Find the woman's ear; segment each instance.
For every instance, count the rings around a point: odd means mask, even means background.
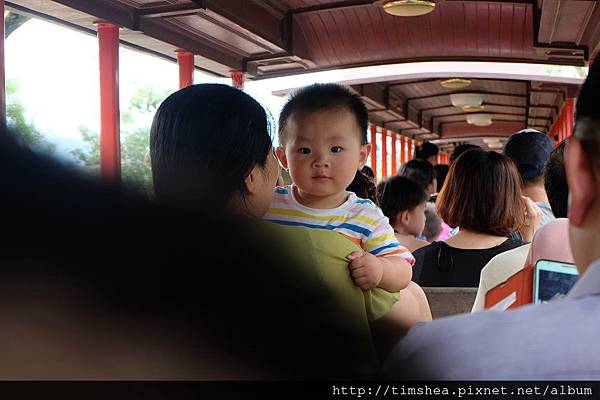
[[[584,151],[582,142],[575,138],[570,138],[566,148],[565,161],[565,166],[569,189],[569,220],[571,224],[578,227],[582,225],[591,207],[598,188],[594,172],[594,165],[588,154]]]
[[[244,180],[247,192],[251,194],[255,194],[259,192],[260,188],[258,176],[257,174],[264,174],[264,171],[261,171],[261,166],[255,165],[254,167]]]
[[[287,170],[288,168],[287,157],[286,159],[285,150],[280,146],[278,146],[275,151],[278,160],[281,167]]]
[[[371,151],[371,144],[365,144],[367,145],[363,145],[360,151],[359,161],[359,165],[358,170],[361,170],[365,165],[368,157]]]

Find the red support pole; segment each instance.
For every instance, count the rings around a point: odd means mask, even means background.
[[[393,176],[397,174],[397,150],[396,145],[397,137],[396,133],[390,131],[392,140],[391,149],[392,157],[391,166],[392,172],[391,170],[391,175]]]
[[[406,161],[406,143],[405,136],[401,135],[400,136],[400,161],[402,166]]]
[[[386,179],[387,177],[387,130],[383,128],[382,131],[382,179]]]
[[[375,177],[377,177],[377,150],[376,141],[377,127],[373,124],[370,125],[371,141],[371,156],[370,154],[371,162],[371,168],[373,171]]]
[[[408,150],[407,148],[408,154],[408,159],[409,161],[413,159],[413,151],[414,151],[413,147],[413,143],[412,139],[409,138],[408,141]]]
[[[98,33],[99,47],[101,114],[100,151],[101,177],[113,181],[120,181],[121,175],[120,144],[120,122],[119,99],[119,26],[109,23],[101,22],[96,24]]]
[[[232,86],[240,90],[244,90],[245,74],[244,72],[240,71],[231,71],[230,73],[232,81]]]
[[[567,129],[566,134],[567,132],[567,138],[573,135],[574,119],[574,100],[573,98],[569,98],[566,102],[566,111]]]
[[[5,77],[5,52],[4,50],[5,46],[4,39],[5,35],[4,20],[4,0],[0,0],[0,19],[1,17],[0,26],[0,128],[6,128],[6,100]]]
[[[178,50],[177,55],[179,70],[179,88],[181,89],[194,84],[193,83],[194,67],[194,54],[191,52],[183,50]]]

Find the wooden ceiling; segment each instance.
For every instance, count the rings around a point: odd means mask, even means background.
[[[433,60],[464,60],[526,62],[584,65],[589,56],[597,53],[600,40],[600,10],[597,1],[575,0],[542,0],[482,1],[437,0],[435,10],[428,15],[416,17],[396,17],[386,14],[381,7],[383,0],[54,0],[11,0],[6,2],[7,8],[65,22],[73,26],[93,33],[96,20],[109,20],[123,27],[121,35],[123,43],[172,58],[176,49],[190,50],[198,54],[196,66],[225,77],[231,69],[247,71],[251,78],[260,78],[310,71],[346,67]]]
[[[446,89],[441,84],[442,79],[431,79],[398,81],[351,86],[353,90],[360,95],[367,106],[371,120],[384,128],[404,134],[417,140],[464,141],[484,137],[496,137],[505,138],[517,131],[528,127],[548,132],[559,114],[565,99],[576,96],[578,85],[518,80],[486,79],[473,78],[469,86],[459,90]],[[450,95],[454,93],[473,93],[482,95],[484,109],[476,112],[466,112],[461,108],[452,106]],[[491,116],[493,122],[490,126],[480,127],[466,123],[467,115],[486,114]]]
[[[6,1],[6,7],[15,11],[52,20],[94,34],[96,22],[104,19],[122,26],[120,36],[122,44],[174,60],[176,50],[182,49],[194,52],[196,68],[226,77],[232,69],[246,71],[250,80],[336,68],[422,61],[489,61],[547,63],[581,66],[598,53],[600,40],[600,10],[597,1],[575,0],[538,0],[484,1],[436,0],[435,10],[428,15],[416,17],[393,17],[382,11],[382,0],[22,0]],[[493,79],[473,79],[471,86],[460,91],[484,94],[484,113],[491,114],[494,122],[490,127],[480,128],[466,123],[466,113],[450,104],[449,91],[441,86],[438,79],[399,81],[353,86],[368,104],[372,120],[388,128],[421,140],[454,138],[458,140],[484,136],[505,136],[527,126],[547,131],[556,119],[564,100],[575,95],[578,87],[540,82]]]

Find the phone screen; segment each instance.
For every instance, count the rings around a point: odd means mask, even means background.
[[[533,298],[534,303],[543,303],[557,299],[563,298],[575,284],[578,278],[578,273],[574,264],[548,260],[538,260],[535,266],[534,273]]]

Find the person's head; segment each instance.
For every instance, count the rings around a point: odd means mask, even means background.
[[[433,204],[429,203],[425,210],[425,226],[421,235],[425,236],[428,242],[432,242],[437,240],[442,231],[442,221],[435,209],[435,207],[430,207],[429,205],[433,206]]]
[[[270,118],[260,104],[250,96],[229,86],[216,84],[201,84],[187,87],[172,94],[159,106],[153,121],[150,136],[150,148],[155,194],[158,201],[187,206],[209,203],[217,207],[225,205],[253,216],[260,217],[266,212],[272,199],[273,190],[279,175],[272,149]]]
[[[566,177],[564,158],[564,152],[567,141],[565,140],[553,150],[545,166],[544,173],[544,185],[553,214],[557,218],[567,218],[568,212],[568,201],[569,189]]]
[[[400,170],[399,175],[407,178],[417,183],[425,190],[428,195],[435,193],[436,189],[436,181],[434,169],[432,164],[423,160],[412,159],[403,165]]]
[[[584,272],[592,261],[600,257],[600,192],[600,112],[598,108],[600,101],[600,63],[594,63],[590,68],[588,76],[578,96],[576,107],[576,113],[574,133],[567,145],[565,156],[565,164],[570,195],[569,219],[570,223],[569,233],[572,252],[580,273]]]
[[[437,165],[437,159],[439,151],[438,146],[430,142],[426,142],[421,145],[415,148],[415,158],[424,160],[430,162],[433,166]]]
[[[370,146],[367,142],[368,112],[360,97],[341,85],[335,84],[315,84],[303,88],[294,93],[282,109],[279,119],[279,144],[277,155],[283,167],[288,170],[295,185],[306,194],[317,197],[328,197],[345,191],[363,167],[370,151]]]
[[[359,173],[357,173],[355,179],[351,183],[346,189],[346,190],[350,192],[354,192],[359,198],[368,199],[378,204],[376,181],[374,171],[370,167],[365,165]]]
[[[448,225],[476,232],[499,236],[506,236],[520,228],[524,223],[524,203],[521,195],[520,180],[518,172],[513,162],[507,157],[497,153],[474,149],[464,153],[451,165],[446,183],[439,194],[437,201],[437,210],[439,215]]]
[[[524,186],[543,186],[543,173],[544,167],[551,153],[555,146],[553,140],[545,133],[532,129],[524,129],[511,135],[504,148],[504,154],[514,161],[520,174]]]
[[[377,188],[377,195],[381,209],[394,228],[401,233],[416,236],[420,236],[425,226],[425,208],[427,203],[428,197],[423,188],[415,182],[407,178],[399,176],[394,176],[380,183]]]
[[[467,151],[475,149],[481,149],[481,147],[473,144],[469,144],[468,143],[464,144],[461,144],[455,147],[455,148],[449,158],[449,165],[450,165],[462,154]]]
[[[447,176],[449,170],[449,166],[444,164],[436,164],[438,165],[434,165],[434,170],[437,183],[436,192],[439,192],[443,186]]]

